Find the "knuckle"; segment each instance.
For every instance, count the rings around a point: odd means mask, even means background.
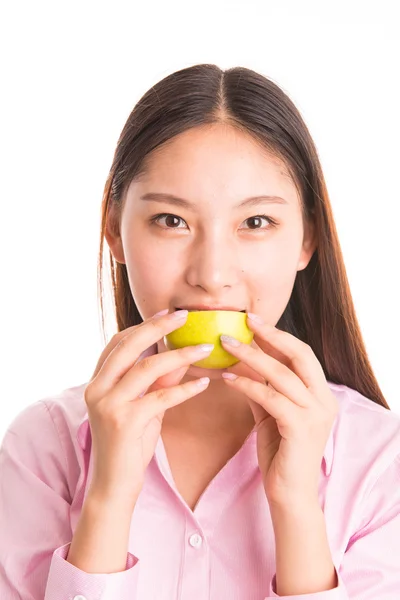
[[[119,349],[123,348],[124,349],[133,342],[135,338],[133,337],[134,333],[134,332],[125,330],[119,333],[116,338],[117,343],[116,345]]]
[[[159,400],[163,401],[167,400],[170,394],[167,388],[159,388],[161,389],[157,390],[156,395],[158,399]]]
[[[125,347],[130,340],[130,336],[128,335],[124,335],[116,338],[118,342],[118,346],[121,348]]]
[[[93,391],[93,384],[90,382],[89,382],[86,387],[84,393],[84,398],[86,405],[92,404],[94,396]]]
[[[113,348],[114,347],[120,343],[123,339],[127,337],[127,333],[124,329],[123,331],[118,332],[111,337],[110,344]]]
[[[304,342],[303,343],[303,348],[304,352],[309,354],[310,355],[314,354],[314,353],[311,346],[308,344]]]
[[[139,371],[145,371],[151,368],[152,365],[154,361],[155,360],[151,358],[153,357],[144,357],[141,361],[137,363],[136,367],[137,367]]]
[[[162,325],[162,321],[158,320],[150,320],[149,323],[149,325],[153,327],[156,331],[161,331],[163,330]]]
[[[133,325],[135,326],[130,326],[117,332],[112,337],[118,339],[130,334],[131,333],[139,327],[139,325]]]

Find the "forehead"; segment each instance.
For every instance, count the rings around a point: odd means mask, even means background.
[[[225,124],[196,127],[179,134],[148,155],[144,162],[144,172],[131,185],[142,191],[168,192],[194,199],[221,197],[234,200],[243,198],[250,195],[265,194],[283,196],[290,202],[296,200],[297,192],[295,184],[284,162],[270,152],[248,134]]]

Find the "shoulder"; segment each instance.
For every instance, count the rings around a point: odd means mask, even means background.
[[[329,387],[338,400],[339,410],[332,432],[333,440],[333,462],[335,466],[350,477],[361,471],[367,474],[371,485],[389,468],[400,464],[400,414],[381,406],[357,391],[345,385],[340,385],[328,382]]]
[[[86,405],[84,399],[84,393],[87,383],[85,383],[42,398],[28,405],[16,415],[9,425],[5,435],[7,436],[14,433],[22,434],[29,438],[37,438],[38,434],[49,433],[53,429],[64,441],[68,433],[72,436],[75,434],[86,414]]]
[[[40,399],[28,405],[16,415],[7,428],[1,444],[1,453],[7,464],[14,464],[13,469],[28,470],[40,475],[41,479],[50,485],[55,485],[54,481],[61,480],[68,481],[69,490],[73,490],[76,485],[82,469],[83,458],[77,435],[79,427],[86,414],[86,405],[84,398],[86,383],[62,391]]]

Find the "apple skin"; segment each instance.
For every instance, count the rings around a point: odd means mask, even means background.
[[[189,311],[185,324],[164,337],[165,346],[170,350],[176,349],[191,345],[195,345],[205,343],[210,343],[214,344],[214,350],[205,358],[193,363],[194,366],[210,369],[222,369],[227,368],[239,362],[237,358],[225,350],[220,341],[220,335],[224,334],[232,336],[247,344],[251,344],[254,334],[247,326],[247,314],[241,312],[225,310],[207,311]]]

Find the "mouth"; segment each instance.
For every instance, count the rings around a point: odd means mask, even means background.
[[[245,309],[241,310],[241,309],[235,307],[219,306],[201,306],[194,307],[194,306],[189,307],[187,306],[175,307],[175,310],[188,310],[189,312],[202,311],[235,311],[245,313],[246,311]]]

